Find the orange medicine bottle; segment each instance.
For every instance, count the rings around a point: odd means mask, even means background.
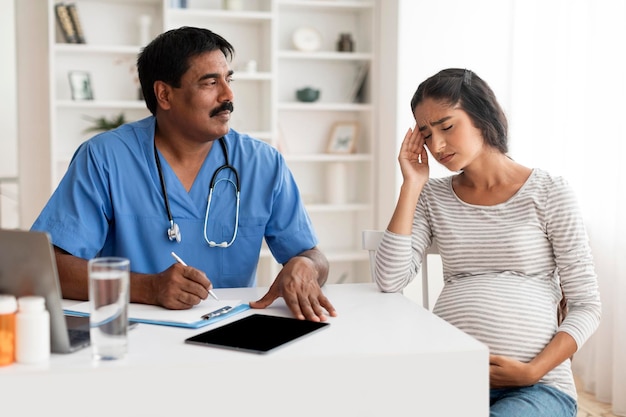
[[[15,330],[17,303],[16,298],[12,295],[0,294],[0,366],[4,366],[9,365],[15,362]]]

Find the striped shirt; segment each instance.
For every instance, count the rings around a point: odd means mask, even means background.
[[[430,179],[421,193],[412,225],[412,236],[400,235],[386,231],[376,253],[375,272],[376,281],[381,290],[387,292],[400,292],[419,272],[424,251],[435,239],[442,259],[444,285],[433,311],[443,319],[487,345],[492,354],[508,356],[527,363],[540,353],[558,330],[572,335],[579,349],[599,325],[601,306],[592,256],[580,210],[574,193],[563,178],[552,176],[540,169],[534,169],[525,184],[506,202],[491,206],[482,206],[465,203],[457,197],[452,188],[452,177]],[[540,382],[554,387],[577,399],[569,358],[545,375]],[[557,307],[561,297],[561,285],[568,304],[568,313],[561,325],[557,325]]]

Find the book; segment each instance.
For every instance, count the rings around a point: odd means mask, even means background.
[[[365,97],[366,81],[368,73],[369,67],[368,63],[363,63],[358,64],[353,82],[349,92],[348,97],[349,102],[357,103],[361,103],[365,101]]]
[[[75,3],[67,3],[66,6],[76,35],[77,43],[86,43],[86,42],[83,30],[76,5]]]
[[[208,298],[192,308],[185,310],[170,310],[159,306],[135,303],[129,303],[128,312],[129,321],[148,324],[180,327],[196,329],[209,325],[247,310],[251,308],[248,303],[243,303],[239,300],[215,300]],[[85,316],[89,316],[90,310],[90,302],[83,302],[75,305],[64,308],[64,312],[70,315]]]
[[[66,4],[62,3],[56,3],[54,7],[55,9],[56,20],[63,35],[65,42],[70,43],[77,43],[78,39],[69,11]]]

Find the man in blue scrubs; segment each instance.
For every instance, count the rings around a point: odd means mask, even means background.
[[[328,259],[316,248],[317,238],[293,177],[281,155],[266,143],[229,129],[230,114],[233,110],[232,71],[229,64],[235,50],[224,38],[206,29],[186,27],[164,32],[143,49],[138,60],[138,72],[146,104],[153,116],[97,135],[78,148],[66,174],[31,229],[49,232],[54,244],[63,297],[75,299],[88,299],[87,260],[97,256],[121,256],[131,260],[131,301],[162,306],[172,309],[188,309],[205,299],[212,288],[254,286],[260,248],[264,238],[276,261],[284,265],[266,295],[250,305],[254,308],[265,308],[282,296],[296,318],[319,321],[336,314],[333,306],[320,290],[328,275]],[[175,252],[188,266],[175,262],[170,253]]]

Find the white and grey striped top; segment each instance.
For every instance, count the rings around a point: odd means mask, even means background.
[[[516,194],[506,202],[492,206],[481,206],[465,203],[457,197],[452,188],[452,177],[430,179],[421,194],[414,216],[412,236],[399,235],[386,231],[377,251],[375,269],[376,282],[383,292],[399,292],[418,274],[424,250],[435,238],[443,263],[444,286],[434,308],[434,313],[487,345],[491,354],[506,355],[527,363],[544,348],[558,331],[566,332],[574,338],[579,348],[597,328],[601,313],[601,306],[592,256],[582,218],[575,195],[563,178],[552,176],[540,169],[534,169],[529,178]],[[576,398],[576,393],[569,359],[547,374],[540,382],[553,386]],[[557,308],[561,295],[560,283],[567,300],[569,312],[557,330]]]

